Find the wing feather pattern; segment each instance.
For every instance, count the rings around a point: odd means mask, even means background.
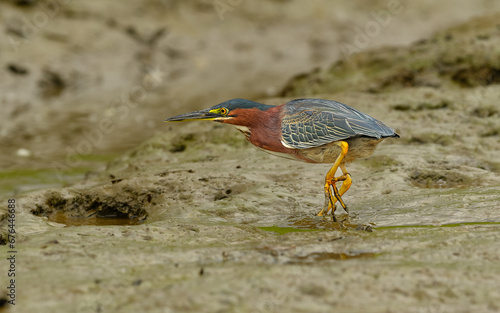
[[[386,137],[394,137],[398,136],[393,129],[372,117],[353,108],[336,101],[320,99],[296,99],[285,104],[281,127],[283,145],[290,148],[305,149],[319,146],[336,141],[343,140],[350,138],[364,136],[380,139]]]

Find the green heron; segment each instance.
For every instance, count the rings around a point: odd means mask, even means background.
[[[322,216],[332,210],[333,221],[336,221],[335,214],[335,203],[338,201],[344,210],[348,213],[347,207],[341,197],[351,186],[351,177],[346,168],[346,164],[358,158],[368,158],[373,152],[379,142],[388,137],[399,137],[395,130],[370,116],[342,103],[330,100],[320,99],[298,99],[276,106],[263,104],[243,99],[232,99],[207,109],[179,115],[170,118],[164,121],[209,120],[233,125],[245,135],[248,141],[259,148],[271,153],[310,163],[334,163],[326,175],[324,188],[325,196],[325,204],[323,208],[317,215]],[[341,176],[335,176],[339,166],[342,172]],[[343,182],[339,190],[336,186],[336,182]]]

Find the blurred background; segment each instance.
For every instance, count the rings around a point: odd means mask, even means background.
[[[9,230],[15,227],[19,251],[17,291],[22,312],[405,312],[499,312],[500,172],[500,0],[377,0],[371,1],[301,0],[85,0],[0,0],[0,245],[10,243]],[[338,100],[375,117],[398,131],[402,138],[385,140],[371,157],[348,166],[354,181],[345,199],[351,215],[339,214],[347,228],[315,215],[323,206],[324,178],[330,164],[312,165],[280,159],[255,149],[233,128],[215,123],[163,123],[167,117],[203,108],[237,97],[278,105],[292,98],[315,97]],[[17,205],[15,226],[8,226],[7,198],[15,198]],[[8,261],[0,262],[0,275],[7,275]],[[0,294],[0,312],[8,300]]]
[[[165,118],[186,111],[204,108],[234,97],[258,99],[280,96],[291,78],[318,68],[324,69],[336,61],[348,58],[354,53],[389,45],[408,45],[431,35],[436,31],[481,15],[500,9],[500,2],[491,0],[465,1],[377,1],[219,0],[175,1],[171,0],[89,1],[49,0],[1,0],[0,5],[0,19],[2,27],[0,38],[0,165],[1,189],[2,194],[60,185],[60,179],[53,180],[55,167],[64,175],[66,180],[79,179],[89,170],[101,168],[102,164],[155,134],[166,132],[171,127],[162,122]]]

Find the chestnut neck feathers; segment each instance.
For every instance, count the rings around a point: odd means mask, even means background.
[[[273,106],[265,110],[257,109],[259,108],[241,109],[237,108],[229,113],[236,116],[232,119],[225,120],[224,123],[235,125],[238,129],[244,133],[249,141],[256,146],[263,149],[278,152],[287,152],[289,149],[283,146],[280,139],[281,137],[281,113],[283,108],[283,105]]]

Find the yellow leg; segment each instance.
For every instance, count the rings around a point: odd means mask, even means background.
[[[348,208],[344,203],[341,197],[351,186],[352,180],[349,173],[345,172],[343,176],[336,177],[329,182],[329,190],[327,193],[325,190],[325,203],[324,208],[316,215],[321,216],[326,214],[333,208],[332,214],[335,222],[335,216],[333,215],[335,210],[335,202],[339,201],[344,210],[348,213]],[[336,184],[339,180],[343,182],[341,186],[340,190],[337,189]],[[333,196],[332,193],[332,188],[333,190]]]
[[[352,180],[350,174],[348,173],[346,168],[344,164],[341,164],[340,167],[343,173],[342,177],[346,176],[345,177],[339,191],[339,197],[341,201],[341,199],[340,197],[349,189],[352,183]],[[347,208],[348,207],[344,205],[343,207],[346,212],[349,213]]]
[[[335,202],[338,200],[346,212],[348,212],[347,208],[344,203],[341,197],[350,187],[352,181],[349,173],[348,173],[344,164],[341,164],[343,159],[347,153],[348,149],[348,145],[347,142],[342,141],[337,144],[341,147],[341,152],[332,167],[328,172],[325,179],[325,207],[316,215],[321,216],[328,213],[332,208],[332,214],[334,222],[336,220],[334,215],[335,207]],[[344,174],[340,176],[335,178],[335,174],[339,166]],[[343,181],[341,188],[338,190],[335,184],[339,181]],[[333,194],[331,193],[333,188]]]

